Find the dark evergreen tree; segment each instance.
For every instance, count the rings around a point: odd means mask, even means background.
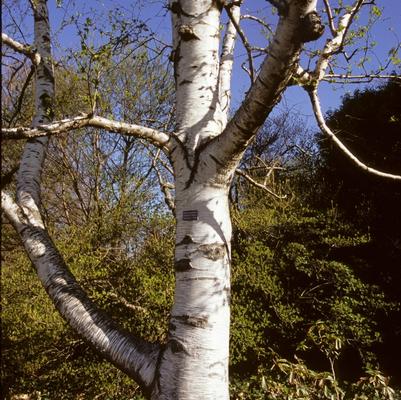
[[[395,174],[401,172],[401,82],[393,80],[380,87],[357,91],[352,95],[345,96],[339,109],[329,114],[328,123],[337,135],[356,156],[372,167]],[[401,224],[401,186],[397,181],[385,180],[355,168],[351,161],[328,139],[318,134],[322,160],[320,172],[325,188],[326,200],[334,201],[345,213],[361,226],[368,226],[374,235],[383,236],[395,242],[400,248]]]
[[[401,280],[401,187],[399,182],[386,180],[364,172],[354,166],[350,160],[328,139],[318,134],[321,162],[318,174],[322,185],[320,193],[325,195],[319,197],[320,206],[335,206],[362,231],[368,232],[370,236],[369,242],[356,248],[338,248],[336,253],[346,261],[356,261],[359,266],[359,274],[372,283],[380,285],[386,294],[396,302],[400,302],[401,296],[398,285]],[[344,97],[341,107],[337,110],[330,113],[328,117],[328,124],[336,134],[356,156],[369,166],[388,172],[400,174],[401,168],[401,84],[399,80],[391,80],[385,85],[356,92],[352,95]],[[401,354],[401,324],[395,314],[383,318],[380,324],[384,333],[384,340],[378,351],[382,359],[382,365],[395,375],[399,367],[398,361]]]

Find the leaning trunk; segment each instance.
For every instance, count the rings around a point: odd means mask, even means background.
[[[176,236],[175,267],[176,281],[175,300],[171,315],[168,340],[161,359],[158,381],[153,393],[153,399],[180,399],[203,400],[228,399],[228,355],[230,308],[230,250],[231,228],[228,203],[228,186],[195,183],[177,193],[176,204],[177,229]]]

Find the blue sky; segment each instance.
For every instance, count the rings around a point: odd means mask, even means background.
[[[67,48],[79,47],[75,27],[70,25],[60,30],[60,26],[65,16],[81,11],[83,20],[87,16],[95,20],[116,7],[125,8],[147,22],[151,27],[166,42],[170,42],[170,19],[163,1],[158,0],[142,2],[142,6],[138,6],[139,2],[124,0],[115,1],[111,0],[88,0],[84,2],[72,0],[62,0],[62,8],[56,7],[56,1],[50,0],[49,4],[51,16],[52,31],[58,32],[58,40],[56,52],[60,54]],[[373,68],[377,67],[378,61],[386,58],[389,50],[401,41],[401,0],[377,0],[376,4],[383,9],[382,19],[373,28],[370,34],[372,40],[377,42],[369,67]],[[308,98],[302,89],[294,87],[286,90],[280,105],[276,108],[275,113],[290,109],[296,115],[303,119],[305,123],[315,129],[315,124]],[[334,85],[322,83],[320,89],[322,101],[322,107],[324,111],[338,107],[344,94],[349,93],[356,89],[356,85]],[[249,79],[239,66],[244,58],[245,52],[240,43],[236,51],[236,60],[239,61],[235,67],[233,81],[233,107],[238,106],[249,86]],[[243,13],[256,14],[263,16],[267,16],[269,20],[274,20],[266,0],[246,0],[243,9]],[[247,33],[250,42],[263,47],[267,41],[261,34],[259,26],[253,22],[244,23],[244,29]],[[329,33],[327,29],[319,43],[311,45],[317,48],[323,44]],[[367,17],[366,12],[357,23],[361,25],[366,23]],[[29,30],[31,23],[28,18],[25,22]],[[336,0],[331,0],[331,4],[335,6]],[[318,0],[318,4],[322,8],[322,1]],[[26,41],[30,40],[28,35]]]

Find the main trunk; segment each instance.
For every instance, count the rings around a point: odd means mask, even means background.
[[[219,185],[201,184],[195,181],[190,187],[180,190],[176,195],[176,214],[177,222],[175,264],[176,281],[175,300],[171,314],[168,341],[160,360],[159,373],[152,395],[152,399],[203,399],[228,399],[228,357],[230,310],[230,252],[231,226],[228,203],[227,188]]]

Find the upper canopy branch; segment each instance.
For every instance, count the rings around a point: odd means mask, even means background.
[[[352,6],[346,8],[345,12],[339,19],[337,26],[335,26],[331,8],[328,0],[325,0],[326,13],[328,14],[330,30],[333,37],[327,41],[316,63],[314,70],[304,70],[301,66],[297,66],[297,70],[294,76],[293,82],[302,86],[313,88],[318,86],[319,82],[323,80],[332,82],[333,76],[339,78],[334,74],[327,75],[326,72],[329,66],[331,58],[343,50],[345,40],[346,40],[349,29],[356,15],[364,5],[371,4],[366,2],[363,0],[355,0]],[[363,77],[366,78],[372,78],[370,73]]]
[[[209,145],[209,153],[212,153],[220,165],[224,165],[239,158],[249,142],[264,122],[283,92],[295,70],[302,45],[310,36],[310,28],[304,24],[308,14],[315,13],[316,0],[304,0],[289,3],[286,15],[281,15],[277,29],[268,49],[268,53],[261,67],[260,72],[242,104],[226,127],[222,134],[213,139]]]
[[[2,43],[3,43],[11,48],[17,52],[23,54],[31,59],[34,65],[38,65],[41,61],[41,57],[39,53],[32,46],[25,44],[23,44],[13,39],[6,34],[2,32]]]
[[[316,64],[315,70],[311,74],[311,83],[315,85],[324,78],[331,58],[335,54],[341,51],[342,48],[351,24],[356,14],[364,4],[364,0],[356,0],[351,8],[350,6],[343,16],[339,20],[337,27],[333,25],[331,28],[333,38],[327,41],[319,58]],[[333,24],[332,19],[331,22]]]
[[[235,27],[233,20],[238,24],[240,17],[240,4],[237,5],[231,4],[229,8],[230,16],[223,41],[219,70],[219,99],[222,116],[222,126],[226,126],[228,114],[230,106],[231,96],[231,81],[234,59],[234,50],[237,33],[236,25]]]
[[[251,82],[252,84],[254,81],[255,69],[254,67],[252,53],[252,48],[248,40],[240,26],[239,21],[239,12],[235,11],[240,7],[235,6],[234,7],[225,7],[226,11],[232,24],[239,36],[247,53],[248,59],[249,71]],[[232,8],[235,10],[232,13]]]
[[[370,82],[375,79],[386,79],[386,80],[390,79],[401,80],[401,76],[398,75],[374,73],[372,74],[366,73],[368,74],[359,74],[355,75],[347,74],[339,74],[329,73],[331,74],[326,74],[322,80],[329,82],[350,83],[366,83]]]
[[[48,124],[39,125],[35,127],[2,128],[2,139],[22,139],[45,136],[55,135],[85,127],[91,127],[103,129],[110,132],[120,133],[125,135],[138,137],[147,140],[158,147],[169,149],[169,144],[170,136],[167,134],[154,129],[145,127],[138,125],[120,122],[97,116],[84,115],[52,122]]]

